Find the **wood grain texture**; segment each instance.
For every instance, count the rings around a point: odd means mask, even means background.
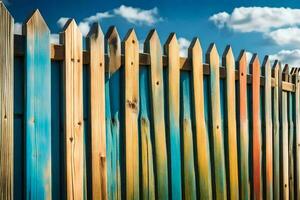
[[[192,60],[193,65],[192,76],[192,86],[193,90],[192,97],[194,108],[195,130],[196,139],[197,159],[197,163],[198,177],[199,184],[197,189],[200,194],[200,199],[212,199],[212,189],[211,170],[209,137],[207,127],[205,120],[204,100],[203,77],[202,49],[200,43],[199,39],[194,38],[189,48],[189,56]]]
[[[167,147],[166,138],[164,104],[164,95],[163,74],[162,57],[162,53],[160,41],[157,33],[155,30],[151,30],[146,39],[144,48],[145,52],[150,54],[151,60],[150,73],[151,89],[152,115],[153,127],[155,142],[155,155],[156,161],[157,189],[158,199],[168,199],[168,178]],[[171,176],[172,184],[172,195],[176,196],[181,197],[181,180],[175,179],[174,181]],[[181,176],[178,173],[176,177]]]
[[[213,140],[214,162],[214,167],[215,189],[215,199],[227,199],[226,182],[225,160],[224,149],[224,139],[223,130],[221,122],[221,115],[220,92],[220,88],[219,67],[220,63],[219,62],[219,57],[216,46],[213,42],[209,48],[206,55],[206,61],[210,66],[210,95],[211,105],[212,121],[211,128]]]
[[[236,111],[236,96],[235,91],[236,93],[235,82],[235,63],[234,58],[231,47],[227,46],[223,54],[222,58],[222,62],[226,69],[226,101],[227,107],[226,105],[227,111],[227,139],[228,145],[227,143],[228,150],[229,166],[226,166],[230,169],[228,171],[229,173],[227,179],[228,180],[230,199],[239,199],[239,194],[238,171],[238,158],[237,135]]]
[[[63,72],[64,96],[64,114],[65,152],[66,188],[66,199],[84,199],[84,159],[84,150],[83,119],[83,84],[82,76],[83,78],[82,53],[82,35],[74,20],[70,20],[65,24],[64,32],[60,34],[61,43],[63,43],[65,48],[65,58]]]
[[[106,99],[106,107],[107,147],[107,175],[109,178],[107,179],[108,195],[108,199],[121,199],[121,170],[120,163],[121,159],[120,154],[120,139],[121,127],[123,119],[124,119],[121,106],[121,73],[120,69],[121,65],[121,41],[118,33],[116,27],[112,26],[109,29],[105,37],[106,39],[106,51],[109,56],[108,63],[106,66],[106,81],[105,85]]]
[[[254,54],[250,63],[250,68],[252,75],[252,131],[252,135],[253,145],[252,150],[253,178],[253,198],[259,200],[257,199],[262,199],[262,141],[261,124],[260,101],[260,65],[259,60],[257,54]]]
[[[295,199],[295,173],[295,167],[294,169],[295,159],[295,130],[294,125],[295,127],[294,120],[295,113],[294,110],[294,103],[295,95],[291,92],[289,92],[288,95],[288,111],[289,131],[289,154],[289,164],[288,162],[289,168],[289,198],[293,200],[294,199]],[[285,77],[285,81],[293,82],[293,76],[289,71],[289,66],[287,65],[286,64],[284,72],[288,74],[286,78]]]
[[[135,32],[132,28],[127,34],[124,40],[124,44],[125,66],[125,104],[124,102],[125,110],[125,133],[126,161],[126,199],[140,199],[139,188],[139,153],[138,144],[139,140],[138,131],[138,125],[139,103],[139,90],[138,86],[139,82],[139,44]]]
[[[282,119],[281,124],[282,128],[281,137],[281,177],[281,199],[289,199],[289,171],[288,173],[289,168],[288,163],[289,165],[288,146],[289,148],[288,137],[288,111],[288,96],[287,92],[282,92],[282,105],[281,103],[282,109]]]
[[[264,92],[264,104],[265,120],[264,118],[265,128],[264,138],[265,144],[265,149],[264,153],[265,153],[264,157],[265,161],[264,160],[265,165],[263,171],[264,171],[265,181],[265,198],[268,199],[273,199],[273,142],[272,121],[272,91],[271,82],[272,74],[270,62],[268,56],[266,56],[263,62],[263,66],[262,66],[265,79]]]
[[[0,2],[0,68],[0,199],[7,200],[13,199],[13,191],[14,155],[14,134],[13,109],[14,95],[13,97],[14,85],[13,81],[14,77],[14,60],[13,56],[14,44],[14,35],[13,37],[14,29],[14,20],[2,2]]]
[[[279,82],[279,70],[280,66],[278,61],[275,61],[274,65],[273,66],[273,76],[275,79],[275,85],[273,91],[273,175],[274,179],[273,183],[274,185],[274,190],[273,196],[274,194],[274,199],[279,199],[280,197],[280,137],[279,133],[280,131],[279,110]]]
[[[142,199],[155,199],[155,178],[154,173],[155,175],[154,168],[155,168],[154,163],[154,157],[153,153],[154,151],[153,132],[151,124],[151,113],[152,115],[151,108],[151,90],[150,73],[148,69],[145,67],[140,69],[140,82],[139,86],[140,92],[140,115],[139,120],[140,134],[141,142],[140,140],[141,152],[141,164],[142,174],[141,181],[142,179],[141,187]]]
[[[182,145],[183,149],[183,175],[182,173],[183,179],[183,195],[184,199],[197,199],[196,191],[195,168],[194,153],[193,136],[192,123],[191,92],[190,81],[191,83],[190,72],[181,72],[180,78],[180,90],[181,88],[180,97],[180,102],[181,106],[180,108],[181,112],[180,116]]]
[[[295,85],[296,89],[295,96],[295,111],[296,137],[296,172],[295,176],[296,180],[296,187],[295,192],[296,194],[295,199],[299,199],[300,197],[300,156],[300,81],[299,72],[295,72],[294,77],[295,75]]]
[[[176,198],[181,198],[180,193],[181,195],[181,158],[180,143],[181,145],[180,136],[180,127],[179,123],[180,119],[180,83],[179,48],[177,40],[175,33],[171,33],[168,38],[164,46],[165,52],[168,58],[168,67],[167,80],[168,86],[167,95],[168,103],[167,101],[168,109],[167,117],[168,116],[167,122],[169,139],[169,155],[170,167],[171,189],[172,191],[171,196],[176,195]]]
[[[91,170],[92,178],[91,182],[92,192],[91,197],[94,199],[107,199],[107,190],[106,147],[106,138],[105,115],[105,71],[104,48],[104,37],[100,26],[96,22],[92,27],[88,35],[87,44],[90,51],[90,108],[90,123],[91,165]]]
[[[50,51],[50,32],[39,11],[37,9],[31,16],[25,25],[26,45],[26,69],[25,85],[26,97],[25,101],[26,109],[25,119],[26,133],[26,197],[29,199],[51,199],[51,118],[51,74]]]
[[[241,51],[238,59],[237,64],[239,72],[239,98],[238,96],[239,102],[239,153],[239,168],[240,194],[240,198],[245,199],[250,199],[250,192],[249,165],[249,137],[248,118],[247,83],[247,66],[246,53],[245,51]]]

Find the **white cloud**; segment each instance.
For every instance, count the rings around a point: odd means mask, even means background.
[[[59,34],[51,34],[50,37],[50,43],[53,44],[59,44]]]
[[[89,22],[80,22],[79,25],[78,25],[81,32],[83,36],[85,36],[89,33],[91,25]]]
[[[152,25],[158,22],[158,21],[162,21],[162,18],[160,17],[159,16],[157,7],[152,8],[154,9],[145,10],[138,8],[131,7],[129,6],[121,5],[120,7],[113,10],[114,14],[122,17],[126,19],[128,22],[136,24],[141,24]]]
[[[91,23],[96,22],[103,19],[107,18],[111,18],[115,16],[111,14],[107,11],[108,12],[99,12],[94,15],[88,17],[83,20],[83,21]]]
[[[270,56],[270,60],[275,61],[273,60],[278,60],[283,64],[288,64],[293,67],[299,67],[300,65],[300,49],[295,49],[293,50],[282,50],[275,54],[271,55]]]
[[[288,28],[284,28],[275,30],[265,34],[265,37],[270,40],[274,43],[278,45],[292,45],[299,46],[300,44],[300,36],[299,38],[300,32],[300,28],[296,27],[292,27]]]
[[[63,28],[66,23],[70,18],[64,17],[63,17],[59,18],[59,20],[57,22],[58,26],[61,28]]]
[[[22,35],[22,23],[16,22],[14,25],[14,34],[21,35]]]
[[[253,53],[248,51],[244,52],[246,53],[246,57],[247,67],[249,65],[251,60],[253,56]]]
[[[235,8],[231,14],[225,12],[221,12],[213,15],[208,19],[211,21],[219,28],[223,28],[226,27],[234,31],[241,32],[267,32],[273,29],[286,27],[289,26],[293,26],[300,25],[300,20],[299,22],[300,14],[300,9],[283,8],[283,7],[279,8],[265,7],[241,7],[239,8]]]
[[[178,39],[178,43],[180,48],[180,56],[185,57],[189,56],[188,55],[188,49],[190,45],[191,41],[188,40],[188,39],[181,37]]]

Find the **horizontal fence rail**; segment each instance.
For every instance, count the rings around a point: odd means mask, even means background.
[[[129,30],[125,38],[121,41],[116,27],[111,26],[105,35],[98,23],[93,24],[87,37],[83,37],[74,19],[69,19],[60,34],[60,44],[50,44],[50,31],[40,12],[36,10],[23,25],[23,35],[14,35],[14,19],[0,1],[0,186],[0,199],[271,199],[300,199],[300,69],[286,65],[282,68],[279,60],[272,63],[267,55],[262,61],[255,53],[248,63],[244,49],[236,59],[229,44],[221,55],[213,42],[204,53],[198,38],[193,39],[188,50],[187,58],[179,57],[179,45],[175,33],[171,33],[163,46],[156,30],[151,30],[145,40],[143,52],[139,51],[139,41],[133,28]],[[86,40],[87,50],[83,50],[83,40]]]

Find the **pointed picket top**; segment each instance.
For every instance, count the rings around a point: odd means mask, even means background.
[[[104,36],[101,28],[98,22],[94,22],[96,23],[93,23],[88,34],[87,33],[87,37],[92,39],[92,38],[94,39],[103,38]]]
[[[105,46],[106,51],[109,56],[109,64],[105,66],[107,67],[106,71],[107,71],[111,74],[118,70],[120,68],[121,64],[121,41],[116,27],[114,26],[110,26],[105,36],[106,43]]]
[[[286,63],[282,72],[283,80],[288,82],[289,80],[289,65],[287,64]]]
[[[203,54],[202,56],[202,50],[200,41],[196,36],[192,41],[188,49],[188,57],[193,58],[197,58],[198,61],[200,61],[201,66],[203,62],[202,58]]]
[[[165,43],[164,48],[165,54],[169,54],[167,53],[171,50],[169,49],[173,49],[177,51],[178,50],[179,52],[179,45],[177,40],[176,33],[175,34],[174,32],[170,34],[166,42]]]
[[[273,68],[273,73],[277,73],[278,74],[280,66],[280,62],[277,60],[275,60],[275,61],[272,68]]]
[[[206,56],[206,63],[207,63],[212,66],[217,67],[219,67],[219,56],[216,45],[215,43],[211,43],[207,51]]]
[[[246,51],[245,50],[241,50],[241,51],[238,57],[237,62],[237,63],[239,67],[242,66],[246,66],[247,62]]]
[[[0,1],[0,13],[4,13],[7,14],[11,19],[12,17],[12,16],[6,7],[3,1]]]
[[[125,44],[131,43],[137,45],[138,45],[138,40],[134,29],[132,27],[127,33],[123,41]]]
[[[253,69],[256,68],[260,69],[260,64],[259,59],[257,53],[253,54],[253,55],[250,62],[250,73],[253,73]]]
[[[263,62],[262,66],[263,68],[263,72],[262,72],[264,76],[265,76],[269,75],[267,74],[270,73],[271,69],[270,60],[269,61],[269,56],[265,56]]]
[[[152,29],[147,36],[145,41],[144,44],[144,52],[146,53],[150,53],[151,48],[152,48],[156,47],[155,51],[161,51],[161,45],[159,37],[157,31],[154,29]]]
[[[225,68],[235,69],[235,62],[231,46],[229,45],[227,45],[224,52],[222,56],[222,65],[226,67]]]
[[[49,32],[50,34],[50,31],[47,24],[46,23],[39,10],[37,8],[27,19],[25,23],[25,32],[23,33],[24,35],[31,34],[27,31],[32,31],[37,30],[41,32]],[[35,27],[31,29],[33,29],[34,30],[29,30],[28,27],[32,27],[31,26]]]

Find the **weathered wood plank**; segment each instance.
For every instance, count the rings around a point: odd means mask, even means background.
[[[51,199],[51,118],[51,78],[50,43],[50,32],[39,11],[36,10],[27,21],[25,26],[26,44],[26,68],[25,87],[26,97],[25,101],[26,109],[25,119],[26,141],[26,196],[29,199]]]
[[[253,177],[253,198],[256,199],[262,199],[262,156],[261,125],[260,102],[260,65],[259,60],[257,54],[254,54],[250,63],[250,68],[252,75],[252,129],[253,133],[252,134],[253,146],[252,151]]]
[[[108,195],[108,199],[121,199],[121,179],[120,156],[120,141],[121,125],[123,120],[123,116],[121,105],[121,91],[120,89],[122,80],[121,79],[121,74],[120,70],[121,64],[121,42],[116,27],[112,26],[109,29],[105,37],[106,39],[106,45],[107,53],[109,57],[106,72],[106,81],[105,85],[106,99],[106,126],[107,134],[106,132],[107,140],[107,175],[109,178],[107,179]]]
[[[235,63],[234,58],[231,47],[227,46],[223,54],[222,59],[223,66],[227,67],[226,68],[226,91],[227,125],[228,132],[227,139],[228,143],[227,145],[228,149],[229,167],[228,165],[229,170],[229,174],[227,178],[229,186],[229,193],[230,199],[239,199],[239,194],[238,171],[238,158],[237,135],[236,112],[236,96],[235,91],[236,93],[235,84]]]
[[[295,72],[295,85],[296,89],[295,98],[295,111],[296,137],[296,175],[296,187],[295,191],[296,195],[295,199],[299,199],[300,197],[300,80],[299,73],[297,72]]]
[[[250,193],[249,164],[249,138],[248,121],[247,88],[247,63],[245,50],[241,51],[237,62],[239,73],[239,93],[238,91],[239,97],[239,135],[239,171],[240,191],[240,195],[241,199],[250,199]]]
[[[13,37],[14,29],[14,20],[2,2],[0,2],[0,68],[0,199],[7,200],[13,199],[13,191],[14,155],[14,142],[13,137],[14,139],[13,106],[14,98],[13,93],[14,89],[14,85],[13,81],[14,77],[14,61],[13,57],[14,43],[14,35]]]
[[[279,74],[280,76],[279,70],[280,66],[278,61],[275,61],[274,65],[273,66],[273,76],[275,79],[275,85],[273,91],[273,172],[274,182],[273,180],[274,188],[274,199],[279,199],[280,197],[280,137],[279,133],[280,129],[279,112]]]
[[[140,81],[139,85],[140,93],[140,115],[139,120],[140,134],[141,142],[140,140],[141,147],[141,151],[142,175],[141,179],[142,179],[141,187],[142,199],[155,199],[155,184],[153,152],[154,152],[153,147],[154,142],[153,141],[153,136],[151,135],[153,132],[151,125],[151,99],[150,95],[151,91],[150,87],[151,82],[149,80],[150,76],[149,73],[150,73],[148,69],[144,67],[145,68],[140,68]]]
[[[87,42],[90,53],[90,108],[90,123],[91,165],[91,180],[92,193],[91,195],[92,199],[107,199],[107,189],[106,148],[105,105],[105,76],[104,43],[104,36],[99,24],[93,24],[88,36]]]
[[[125,100],[124,104],[125,108],[125,136],[126,158],[126,199],[139,199],[140,196],[139,191],[139,165],[138,132],[138,124],[139,102],[139,90],[138,86],[139,82],[139,47],[137,38],[134,30],[130,29],[125,38],[123,43],[124,47],[125,61]]]
[[[289,160],[288,151],[288,147],[289,143],[288,142],[288,105],[287,92],[282,92],[282,105],[281,103],[282,109],[282,118],[281,125],[282,123],[281,143],[281,170],[282,179],[281,182],[281,195],[282,193],[281,199],[289,199],[289,178],[288,167]]]
[[[264,138],[265,144],[265,153],[264,157],[265,159],[264,163],[265,163],[264,169],[265,183],[265,198],[268,199],[273,199],[273,144],[272,119],[272,91],[271,80],[272,74],[270,62],[268,57],[267,55],[264,59],[262,67],[263,67],[263,72],[265,77],[264,94],[264,98],[265,120],[264,118],[265,128]]]
[[[289,170],[289,198],[292,200],[296,199],[295,198],[295,194],[294,192],[295,184],[294,186],[295,181],[294,168],[294,161],[295,143],[294,116],[294,94],[291,92],[289,92],[288,95],[288,110],[289,130],[289,154],[289,164],[288,162],[289,167],[288,172]],[[286,65],[284,70],[283,70],[287,75],[285,79],[285,81],[293,82],[293,78],[292,74],[290,74],[288,65]]]
[[[83,82],[82,78],[83,73],[82,58],[82,35],[74,20],[70,20],[65,24],[64,32],[60,34],[60,39],[65,48],[65,56],[63,72],[64,96],[64,115],[65,151],[66,190],[66,199],[81,199],[85,198],[84,195],[84,156],[83,113]]]
[[[172,191],[171,196],[176,195],[176,198],[181,198],[181,158],[180,143],[181,145],[180,138],[180,127],[179,123],[180,117],[180,73],[179,64],[180,66],[179,57],[179,48],[175,33],[169,34],[169,36],[164,47],[166,56],[168,57],[168,72],[167,79],[168,87],[167,85],[168,91],[167,89],[168,95],[168,103],[167,101],[168,109],[168,114],[167,112],[168,119],[167,123],[169,138],[169,145],[170,143],[169,151],[171,155],[169,155],[170,167],[171,173],[170,171],[171,185],[171,189]]]
[[[193,77],[192,78],[193,96],[192,96],[194,108],[195,130],[196,138],[197,160],[198,179],[199,183],[197,190],[199,191],[200,195],[199,199],[212,199],[212,191],[211,168],[210,156],[209,139],[207,127],[205,120],[204,100],[203,78],[202,52],[200,41],[196,38],[194,38],[189,48],[189,56],[192,60],[192,64],[193,68],[192,73]]]
[[[227,199],[226,182],[225,160],[224,151],[224,139],[223,130],[221,122],[221,115],[220,92],[220,88],[219,67],[220,63],[219,62],[219,57],[216,46],[213,42],[209,48],[206,54],[206,61],[210,66],[210,97],[211,103],[212,123],[211,128],[213,140],[214,154],[214,167],[215,189],[215,195],[216,199]]]
[[[183,149],[183,175],[182,173],[183,179],[183,195],[184,199],[197,199],[196,190],[195,169],[193,140],[192,120],[191,117],[191,101],[190,72],[182,72],[180,76],[180,94],[181,114],[180,116],[182,145]]]
[[[162,53],[160,41],[157,33],[155,30],[151,30],[146,39],[144,48],[145,52],[150,54],[151,60],[150,72],[152,112],[155,143],[156,172],[157,178],[157,194],[159,199],[168,199],[168,180],[167,147],[166,138],[164,104],[163,68],[162,63]],[[172,180],[171,176],[172,184],[172,195],[181,198],[181,180],[179,179]],[[178,173],[176,177],[181,176]]]

